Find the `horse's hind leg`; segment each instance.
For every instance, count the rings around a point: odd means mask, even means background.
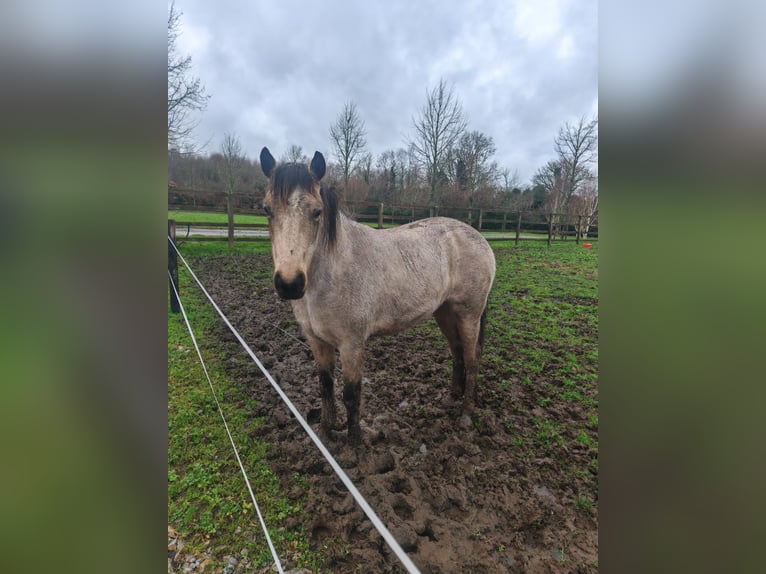
[[[458,330],[462,344],[466,375],[465,392],[463,398],[463,415],[472,415],[477,399],[477,391],[476,382],[483,338],[483,332],[485,317],[484,313],[478,316],[473,313],[459,317],[457,321]]]
[[[336,421],[336,411],[334,391],[335,348],[324,342],[312,337],[309,341],[317,366],[320,383],[320,389],[322,401],[321,416],[321,428],[324,434],[328,437]]]
[[[464,362],[464,353],[457,324],[457,318],[449,303],[445,303],[434,313],[434,317],[438,325],[448,341],[453,360],[452,386],[451,391],[452,397],[456,399],[464,396],[466,381],[466,374]]]

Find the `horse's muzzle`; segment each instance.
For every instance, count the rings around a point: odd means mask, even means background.
[[[293,280],[287,281],[283,278],[281,273],[277,272],[274,277],[274,283],[276,291],[281,298],[291,300],[300,299],[305,294],[306,278],[304,272],[299,272]]]

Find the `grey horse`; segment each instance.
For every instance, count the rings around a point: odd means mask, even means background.
[[[273,283],[280,298],[290,301],[296,318],[312,350],[318,369],[322,397],[321,430],[327,436],[335,424],[334,374],[336,350],[340,351],[343,374],[343,401],[346,407],[349,444],[358,445],[361,439],[360,416],[361,388],[365,343],[371,336],[401,332],[433,316],[449,343],[453,359],[452,397],[463,398],[461,424],[469,426],[476,399],[476,379],[484,332],[487,300],[495,275],[495,254],[479,232],[458,220],[440,217],[424,219],[394,229],[376,230],[353,221],[339,210],[337,190],[320,183],[327,167],[321,153],[316,152],[309,166],[295,163],[278,164],[265,146],[260,155],[261,169],[270,180],[262,206],[268,217],[274,267]]]

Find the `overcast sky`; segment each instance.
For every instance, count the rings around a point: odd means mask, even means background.
[[[469,128],[492,136],[498,149],[495,158],[499,166],[517,170],[523,184],[553,155],[553,140],[561,125],[598,113],[597,1],[565,0],[428,1],[418,0],[354,1],[238,1],[176,0],[176,6],[182,13],[179,49],[193,58],[193,69],[212,97],[196,131],[198,143],[207,143],[206,152],[217,151],[225,131],[237,134],[248,157],[255,159],[265,144],[278,159],[292,143],[300,146],[309,157],[317,149],[334,161],[328,130],[347,101],[354,101],[366,126],[368,146],[375,158],[384,150],[400,148],[413,133],[412,120],[425,103],[427,91],[444,78],[459,97]]]

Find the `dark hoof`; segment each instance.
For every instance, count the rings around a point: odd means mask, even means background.
[[[358,425],[348,429],[348,444],[355,447],[362,444],[362,433],[361,429]]]
[[[335,431],[331,429],[327,429],[321,425],[319,429],[318,435],[320,439],[323,443],[328,444],[335,442],[338,438]]]
[[[308,411],[306,418],[307,422],[311,424],[315,424],[320,422],[321,418],[321,408],[313,408]]]

